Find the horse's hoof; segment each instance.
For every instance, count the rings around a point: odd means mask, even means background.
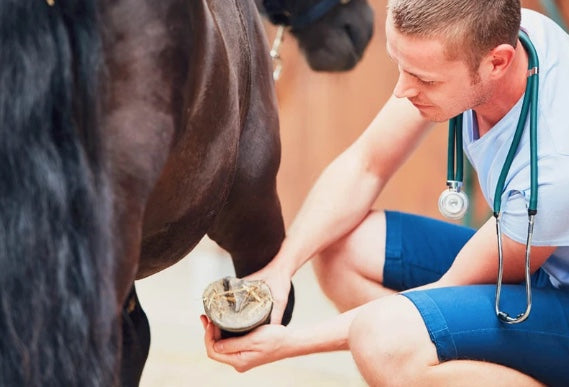
[[[203,301],[205,313],[214,324],[221,329],[223,336],[227,337],[246,334],[257,327],[270,322],[270,314],[272,310],[273,302],[270,290],[267,284],[263,281],[257,280],[253,281],[247,280],[242,280],[232,277],[226,277],[219,280],[212,282],[205,290],[203,294]]]
[[[284,311],[282,319],[281,324],[285,326],[289,324],[292,318],[293,311],[295,303],[295,293],[293,284],[291,281],[291,287],[289,292],[287,304]]]

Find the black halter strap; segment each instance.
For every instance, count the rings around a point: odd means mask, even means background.
[[[342,1],[340,0],[322,0],[317,3],[299,15],[294,15],[282,4],[282,0],[263,0],[263,5],[269,19],[273,24],[280,25],[289,26],[294,30],[302,29],[317,21],[328,13],[332,9]]]

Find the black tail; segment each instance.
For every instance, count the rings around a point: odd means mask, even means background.
[[[0,0],[0,386],[109,386],[116,384],[117,358],[117,307],[112,275],[114,271],[109,237],[110,205],[104,166],[101,160],[97,121],[96,96],[102,53],[95,0],[57,0],[50,6],[51,0]]]

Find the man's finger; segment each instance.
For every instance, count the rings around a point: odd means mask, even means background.
[[[229,338],[221,340],[215,342],[214,346],[214,350],[218,353],[229,354],[234,354],[249,351],[254,348],[254,343],[250,340],[249,336],[242,336],[244,337]]]
[[[243,372],[251,368],[246,365],[245,358],[250,356],[250,352],[237,352],[223,353],[216,351],[215,347],[216,343],[215,334],[216,328],[212,322],[206,319],[206,322],[204,340],[207,354],[209,358],[229,365],[233,367],[239,372]],[[231,339],[221,341],[226,341]]]
[[[213,350],[213,346],[215,343],[213,324],[206,318],[205,321],[206,319],[204,326],[205,331],[204,338],[204,343],[206,347],[208,354],[209,355]],[[201,317],[202,323],[203,324],[205,320]]]
[[[207,326],[209,320],[208,319],[206,315],[201,315],[200,318],[200,320],[204,329],[205,330]]]
[[[271,314],[270,323],[273,324],[280,324],[284,313],[284,309],[280,303],[274,302],[273,307]]]
[[[239,352],[244,346],[239,344],[239,338],[234,339],[232,338],[228,339],[220,340],[216,331],[217,330],[213,323],[203,316],[201,316],[201,320],[204,325],[205,331],[204,341],[207,351],[210,356],[214,354],[231,353]],[[237,340],[237,344],[233,343]]]

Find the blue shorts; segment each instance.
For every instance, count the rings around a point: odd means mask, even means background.
[[[467,359],[492,362],[516,369],[550,386],[569,386],[569,291],[553,288],[545,271],[538,270],[532,277],[532,307],[530,317],[522,323],[510,325],[500,322],[495,314],[495,285],[476,285],[404,292],[404,296],[411,300],[420,312],[432,340],[436,347],[439,360]],[[384,286],[401,291],[435,281],[450,267],[454,258],[475,231],[469,228],[423,217],[395,212],[386,212],[387,230],[384,275]],[[502,285],[501,309],[514,316],[525,310],[526,306],[525,285]]]

